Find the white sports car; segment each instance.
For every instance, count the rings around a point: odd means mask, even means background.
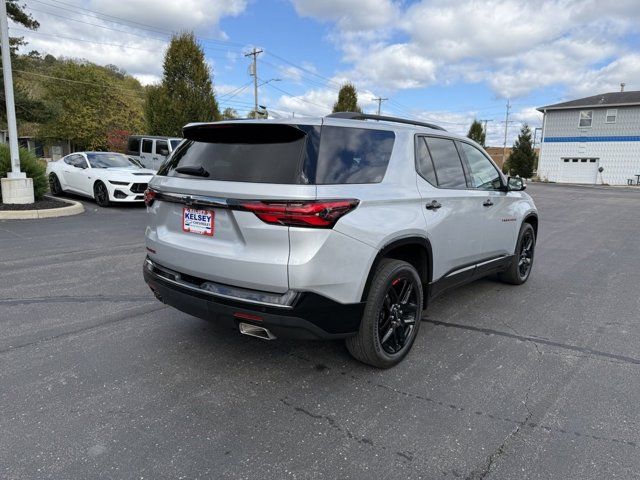
[[[153,170],[143,168],[137,161],[123,154],[108,152],[75,152],[47,165],[47,172],[51,193],[57,195],[67,192],[93,197],[99,206],[106,207],[113,202],[144,202],[144,193],[148,183],[155,174]]]

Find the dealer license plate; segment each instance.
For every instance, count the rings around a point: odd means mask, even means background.
[[[183,221],[182,229],[186,232],[209,236],[213,236],[214,232],[214,212],[209,210],[203,210],[188,208],[183,208],[182,223]]]

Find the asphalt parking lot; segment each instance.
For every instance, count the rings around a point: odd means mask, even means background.
[[[157,302],[142,280],[144,207],[100,209],[87,201],[85,214],[53,220],[0,221],[0,479],[166,478],[301,479],[313,478],[628,479],[640,477],[640,191],[534,184],[528,188],[540,208],[541,223],[536,260],[530,281],[518,288],[488,279],[460,288],[436,300],[427,311],[413,351],[400,366],[383,372],[352,361],[341,342],[260,341],[183,314]]]

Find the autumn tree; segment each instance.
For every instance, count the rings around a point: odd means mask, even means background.
[[[39,136],[44,139],[54,140],[63,139],[71,141],[76,149],[89,150],[106,150],[118,143],[113,137],[123,137],[130,133],[142,132],[144,128],[143,108],[144,96],[144,89],[137,80],[129,75],[90,63],[65,60],[57,63],[51,71],[51,77],[43,81],[44,99],[51,111],[51,118],[40,126]]]
[[[467,134],[467,137],[484,147],[485,145],[485,132],[481,122],[475,119],[471,125]]]
[[[350,83],[346,83],[340,88],[337,101],[333,107],[333,113],[340,112],[356,112],[361,113],[362,111],[358,104],[357,91],[354,85]]]
[[[181,33],[173,36],[171,40],[164,59],[162,80],[160,84],[147,89],[145,110],[148,126],[148,133],[157,135],[178,136],[182,135],[182,129],[187,123],[218,120],[221,118],[217,102],[214,95],[210,67],[206,62],[204,52],[193,33]]]

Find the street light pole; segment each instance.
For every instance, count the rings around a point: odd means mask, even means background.
[[[0,0],[0,44],[1,48],[5,98],[11,162],[11,171],[7,173],[7,178],[0,179],[3,203],[12,204],[25,204],[34,203],[33,179],[26,178],[26,173],[20,171],[20,165],[14,97],[8,27],[6,4],[5,0]]]
[[[20,168],[16,120],[15,112],[14,95],[8,29],[7,15],[6,8],[6,2],[0,0],[0,26],[1,32],[2,62],[4,82],[4,90],[6,105],[7,119],[11,160],[11,178],[24,178],[26,174],[21,174]]]

